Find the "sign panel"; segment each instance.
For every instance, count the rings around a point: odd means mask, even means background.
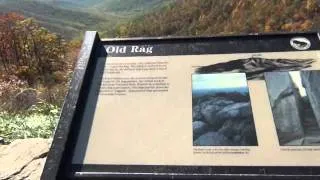
[[[320,41],[318,33],[304,33],[302,34],[285,34],[195,38],[151,39],[96,40],[89,56],[80,60],[76,70],[84,73],[78,94],[75,108],[70,110],[75,114],[67,118],[62,115],[61,120],[70,121],[65,143],[61,145],[60,151],[53,145],[51,152],[60,153],[60,162],[47,162],[47,167],[56,165],[55,173],[59,176],[83,178],[102,177],[181,177],[185,178],[204,177],[269,177],[280,178],[293,176],[302,178],[319,176],[320,154],[320,79]],[[54,171],[45,168],[43,178]],[[69,111],[68,96],[63,111]],[[54,141],[58,142],[60,124]]]

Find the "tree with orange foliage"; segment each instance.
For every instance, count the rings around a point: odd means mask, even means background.
[[[54,83],[60,79],[53,76],[59,72],[64,72],[67,64],[65,60],[65,54],[66,44],[60,37],[39,26],[33,19],[26,19],[21,15],[14,13],[7,13],[9,14],[0,15],[0,69],[3,75],[15,75],[21,79],[26,80],[31,87],[35,87],[39,83],[47,85]]]

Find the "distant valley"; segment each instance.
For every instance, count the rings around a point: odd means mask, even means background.
[[[117,24],[124,23],[134,18],[144,14],[162,6],[162,5],[172,1],[168,0],[0,0],[0,13],[13,12],[17,12],[27,17],[31,17],[40,23],[40,25],[55,33],[59,34],[66,39],[71,39],[81,37],[86,30],[99,30],[103,36],[113,36],[113,32]]]

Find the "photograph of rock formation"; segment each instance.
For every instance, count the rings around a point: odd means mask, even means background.
[[[192,109],[193,117],[192,121],[193,129],[193,146],[256,146],[258,145],[249,94],[249,90],[247,84],[246,75],[243,73],[227,73],[223,74],[192,74]]]
[[[320,145],[320,85],[319,87],[320,79],[320,71],[314,71],[301,71],[279,72],[271,72],[265,73],[265,78],[268,90],[269,98],[276,127],[279,143],[282,146],[305,146]]]
[[[213,64],[211,65],[199,67],[196,71],[196,73],[201,74],[214,73],[229,72],[233,72],[246,73],[248,80],[255,79],[263,79],[263,75],[265,72],[282,71],[297,71],[312,67],[312,63],[316,61],[313,59],[270,59],[258,57],[251,57],[251,58],[231,60],[227,62]]]

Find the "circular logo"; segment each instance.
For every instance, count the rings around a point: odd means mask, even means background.
[[[296,49],[299,50],[306,50],[310,48],[311,47],[311,43],[307,38],[301,37],[294,37],[296,38],[292,38],[290,41],[291,46]]]

